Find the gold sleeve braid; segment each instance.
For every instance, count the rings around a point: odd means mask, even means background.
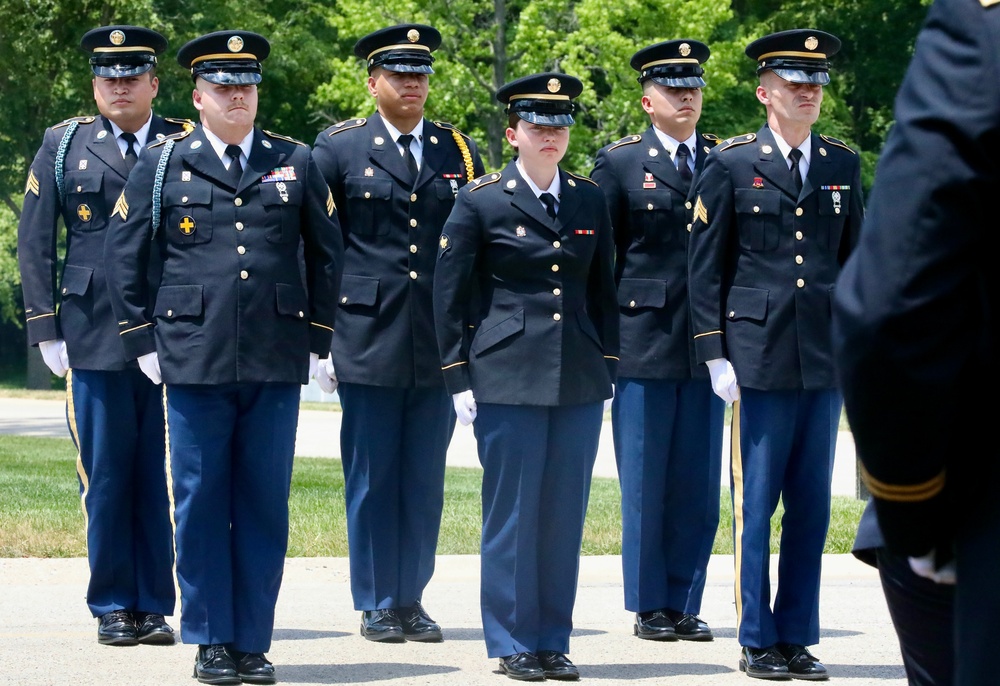
[[[467,182],[472,181],[475,177],[474,166],[470,150],[461,133],[457,130],[452,128],[451,133],[461,153],[466,167],[467,177]]]

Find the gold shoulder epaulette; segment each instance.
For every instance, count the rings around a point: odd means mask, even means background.
[[[195,123],[191,120],[186,118],[182,118],[164,117],[164,121],[174,124],[182,125],[185,131],[193,131],[196,127]]]
[[[78,117],[71,117],[53,126],[53,129],[61,128],[67,126],[73,122],[78,122],[78,124],[90,124],[97,120],[97,116],[80,116]]]
[[[165,144],[167,141],[172,140],[176,141],[184,138],[191,134],[194,130],[194,128],[192,128],[166,136],[149,145],[148,148],[154,148]]]
[[[721,144],[722,140],[719,136],[714,134],[710,133],[703,133],[702,136],[705,140],[711,142],[715,145]]]
[[[616,142],[608,148],[608,152],[622,146],[638,143],[641,139],[641,135],[631,135],[623,138]]]
[[[355,118],[357,119],[345,120],[334,125],[328,135],[331,136],[344,131],[362,126],[366,124],[367,120],[366,118]]]
[[[716,145],[721,145],[720,150],[721,151],[740,146],[741,145],[753,142],[756,138],[756,133],[749,133],[744,135],[727,139]]]
[[[571,179],[575,179],[587,182],[595,186],[598,186],[598,184],[590,178],[578,175],[574,173],[566,171],[567,175],[571,177]]]
[[[469,191],[474,192],[485,186],[498,182],[501,178],[501,172],[496,172],[491,174],[485,175],[472,180],[473,187]]]
[[[436,126],[443,129],[456,132],[464,138],[471,140],[470,136],[467,135],[460,130],[452,124],[447,122],[434,120],[436,121],[431,122]]]
[[[276,133],[266,130],[262,129],[262,132],[266,135],[272,138],[279,140],[283,140],[298,145],[303,146],[307,145],[303,142],[298,140],[291,137]]]
[[[851,148],[843,142],[837,139],[824,135],[820,134],[820,137],[823,141],[835,146],[845,149],[853,154],[857,154],[856,151]],[[1000,0],[996,1],[1000,2]]]

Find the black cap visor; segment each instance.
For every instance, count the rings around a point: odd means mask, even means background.
[[[147,72],[156,66],[157,60],[155,54],[151,53],[112,53],[94,54],[90,59],[91,68],[95,75],[102,78],[123,78],[137,76]]]
[[[660,85],[669,87],[690,89],[697,88],[703,88],[706,84],[704,80],[701,76],[654,76],[649,79]]]
[[[434,70],[431,66],[434,59],[428,51],[402,50],[386,50],[377,52],[370,57],[368,67],[369,74],[376,66],[390,71],[401,73],[433,74]]]
[[[828,60],[822,59],[793,59],[782,57],[776,57],[765,59],[760,62],[757,69],[757,74],[770,69],[781,78],[792,83],[802,83],[806,84],[827,85],[830,81]]]
[[[575,121],[572,114],[575,109],[574,104],[568,100],[555,101],[543,99],[534,99],[528,98],[515,100],[508,106],[508,111],[514,113],[523,120],[535,125],[557,127],[571,126]]]
[[[192,74],[195,78],[199,77],[219,85],[255,85],[260,83],[262,79],[262,70],[259,62],[244,60],[206,60],[199,63],[192,68]]]

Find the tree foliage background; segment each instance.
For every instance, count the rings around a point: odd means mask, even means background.
[[[681,36],[706,41],[713,51],[706,67],[704,110],[699,129],[727,137],[759,129],[764,112],[754,95],[754,65],[742,52],[747,42],[781,29],[811,27],[834,33],[843,43],[815,130],[843,139],[862,154],[865,186],[869,188],[880,149],[892,121],[892,103],[929,0],[497,0],[402,0],[376,4],[365,0],[314,1],[166,0],[0,0],[0,232],[0,323],[19,325],[23,317],[16,260],[16,231],[27,170],[46,127],[75,115],[96,114],[87,56],[78,49],[80,37],[92,27],[111,24],[137,24],[157,29],[171,44],[159,61],[160,94],[153,107],[159,114],[194,118],[190,76],[175,63],[176,50],[192,37],[216,30],[236,28],[257,31],[269,38],[273,50],[264,65],[258,124],[312,144],[318,132],[338,120],[371,114],[374,105],[364,86],[365,70],[351,50],[358,37],[383,26],[404,22],[431,23],[443,33],[443,46],[436,53],[427,113],[430,118],[450,121],[477,140],[489,170],[501,167],[511,156],[503,137],[505,118],[494,98],[497,87],[516,77],[545,69],[579,76],[586,83],[564,168],[587,175],[598,148],[627,134],[640,132],[649,124],[637,101],[641,94],[628,58],[641,46]]]

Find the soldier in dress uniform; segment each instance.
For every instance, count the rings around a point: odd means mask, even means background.
[[[370,641],[442,641],[442,631],[420,604],[424,589],[432,577],[443,502],[445,461],[455,419],[439,366],[440,358],[434,333],[431,296],[437,241],[460,188],[485,172],[475,143],[448,123],[424,119],[433,52],[442,42],[438,30],[418,23],[386,27],[358,40],[354,52],[367,65],[367,87],[378,109],[372,116],[343,121],[319,133],[314,146],[316,161],[333,193],[345,243],[345,268],[331,355],[320,368],[317,379],[325,392],[337,390],[344,411],[340,438],[345,482],[351,585],[354,607],[362,612],[360,634]]]
[[[48,129],[29,171],[18,232],[18,251],[29,343],[38,346],[48,367],[58,376],[67,376],[67,416],[71,435],[79,451],[78,476],[86,526],[90,578],[86,599],[93,616],[98,618],[98,642],[107,645],[172,644],[176,638],[163,616],[173,614],[175,595],[172,573],[173,553],[164,462],[164,429],[161,393],[125,355],[107,291],[103,251],[112,210],[137,157],[145,157],[144,145],[194,126],[188,120],[165,119],[152,113],[151,104],[158,91],[157,56],[167,48],[166,38],[151,29],[134,26],[105,26],[86,32],[80,47],[90,55],[94,96],[100,115],[71,118]],[[60,216],[67,229],[64,255],[57,250]]]
[[[263,653],[269,649],[288,536],[288,502],[301,384],[306,383],[320,356],[326,356],[332,334],[342,245],[331,196],[306,144],[255,127],[257,87],[270,46],[264,37],[248,31],[228,30],[203,35],[182,46],[176,57],[194,78],[193,101],[202,121],[192,132],[175,136],[148,148],[115,206],[105,254],[113,303],[126,353],[155,382],[165,384],[170,483],[173,500],[183,642],[199,644],[193,675],[204,684],[274,683],[276,671]],[[163,276],[147,294],[144,276],[152,267],[150,245],[159,247]]]
[[[483,474],[482,580],[481,607],[488,656],[500,659],[500,670],[513,680],[579,679],[579,669],[567,658],[584,521],[602,421],[604,399],[610,398],[618,360],[618,313],[613,272],[614,244],[605,198],[592,180],[566,172],[558,166],[567,149],[575,97],[583,90],[579,79],[560,73],[540,73],[514,80],[498,90],[496,98],[508,108],[507,138],[517,155],[505,168],[462,190],[441,236],[434,286],[434,314],[445,379],[460,422],[473,422]]]
[[[605,193],[614,229],[622,350],[612,411],[613,435],[622,496],[622,560],[626,609],[636,613],[633,631],[638,638],[653,640],[713,640],[711,628],[698,617],[705,584],[707,567],[718,526],[722,437],[725,403],[713,393],[706,368],[695,361],[687,295],[687,252],[694,200],[694,186],[710,150],[719,142],[718,136],[696,130],[702,109],[703,65],[711,53],[707,45],[693,39],[676,39],[653,44],[636,52],[630,62],[642,87],[642,105],[652,124],[643,134],[628,136],[599,150],[592,176]]]
[[[698,183],[689,253],[689,289],[697,360],[707,363],[715,392],[734,406],[731,478],[734,512],[738,637],[742,650],[739,666],[749,677],[826,679],[827,669],[806,647],[819,641],[819,595],[821,559],[829,522],[832,472],[842,401],[834,376],[830,312],[834,281],[857,239],[864,213],[858,155],[841,141],[810,131],[820,112],[824,85],[829,82],[829,59],[841,46],[837,37],[812,29],[777,32],[750,43],[745,53],[756,62],[759,81],[755,96],[766,107],[767,121],[759,131],[726,140],[710,153]],[[769,521],[780,499],[783,503],[778,589],[772,608],[769,573]]]
[[[990,0],[935,0],[927,15],[894,105],[895,124],[880,155],[863,236],[837,281],[834,303],[834,346],[847,412],[886,551],[878,560],[888,602],[911,684],[982,686],[997,683],[996,637],[1000,634],[1000,499],[995,495],[1000,469],[996,446],[990,441],[968,450],[969,439],[990,430],[992,411],[993,365],[997,357],[995,255],[1000,149],[1000,4]],[[954,634],[941,638],[948,620],[954,622]]]

